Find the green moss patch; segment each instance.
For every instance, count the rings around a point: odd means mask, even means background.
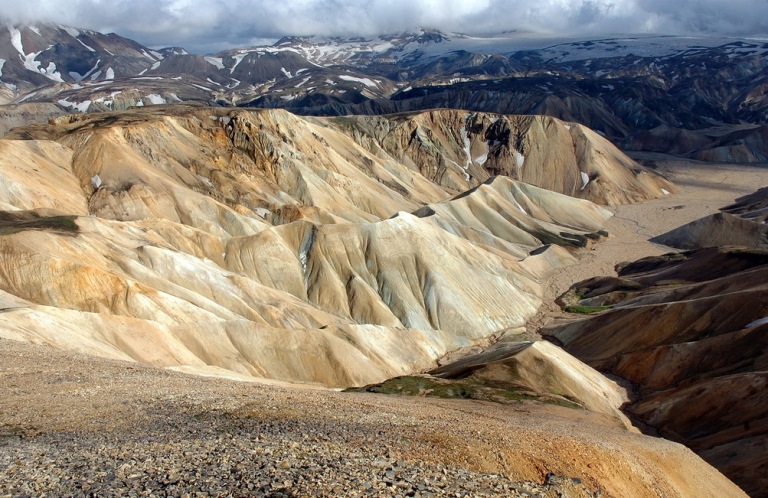
[[[573,408],[582,408],[580,404],[572,400],[554,393],[537,393],[522,387],[505,384],[488,384],[484,380],[471,378],[451,380],[428,376],[404,376],[390,379],[382,383],[358,388],[349,388],[344,392],[365,392],[394,395],[423,396],[453,399],[468,399],[488,401],[504,404],[517,403],[524,401],[535,401]]]
[[[0,235],[7,235],[16,233],[27,230],[50,230],[60,232],[75,233],[79,232],[79,228],[75,222],[76,216],[63,216],[41,217],[35,213],[27,212],[18,213],[10,212],[0,213]]]
[[[581,305],[575,304],[577,305],[567,305],[562,310],[568,313],[585,314],[593,314],[601,312],[611,308],[610,306],[593,306]]]

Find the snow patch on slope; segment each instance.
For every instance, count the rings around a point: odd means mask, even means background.
[[[88,50],[92,52],[96,52],[96,50],[91,47],[80,40],[76,37],[74,38],[84,47]]]
[[[265,219],[267,219],[271,214],[271,213],[268,209],[259,207],[254,210],[255,213],[259,216]],[[306,263],[303,263],[303,269],[306,265]]]
[[[11,42],[14,47],[20,54],[24,55],[24,51],[21,40],[21,33],[19,30],[12,27],[8,27],[9,32],[11,36]]]
[[[580,190],[584,190],[590,180],[588,174],[584,172],[580,172],[582,183]]]
[[[488,158],[488,156],[490,149],[490,144],[486,141],[484,145],[485,147],[485,151],[482,155],[477,157],[475,160],[475,162],[481,165],[485,164]]]
[[[768,317],[764,317],[764,318],[759,319],[752,322],[748,324],[744,327],[746,329],[754,327],[768,323]]]
[[[248,55],[248,51],[242,51],[237,54],[233,57],[235,61],[234,65],[230,68],[230,74],[232,74],[237,66],[241,63],[244,58]]]
[[[78,75],[79,77],[74,79],[76,79],[76,81],[80,81],[88,77],[94,73],[98,68],[100,63],[101,63],[101,59],[98,59],[94,66],[84,75],[80,76],[77,72],[72,72],[69,74],[74,75]]]
[[[517,150],[513,148],[513,155],[515,159],[517,168],[520,169],[523,165],[525,160],[525,156]]]
[[[62,106],[71,109],[76,110],[82,113],[86,113],[91,104],[91,100],[87,100],[83,102],[79,103],[75,102],[71,102],[66,99],[61,99],[57,102]]]
[[[338,77],[343,80],[348,81],[361,83],[369,87],[375,87],[377,86],[375,82],[368,78],[361,78],[355,77],[348,75],[339,75]]]
[[[48,78],[54,81],[63,83],[64,81],[61,76],[61,75],[57,70],[56,64],[51,61],[45,69],[40,69],[39,72]]]
[[[205,56],[204,59],[207,62],[213,65],[219,69],[224,69],[223,59],[221,58],[209,56]]]
[[[71,36],[74,38],[76,38],[81,34],[79,30],[69,27],[61,25],[59,25],[59,28],[63,29],[65,31]]]
[[[152,56],[154,55],[148,54],[146,50],[142,50],[141,53],[147,58],[153,61],[157,60],[155,59],[157,58]]]
[[[465,153],[466,157],[466,163],[462,167],[466,181],[470,181],[470,176],[467,169],[472,165],[471,152],[471,145],[468,132],[466,128],[466,120],[469,118],[466,116],[464,125],[461,127],[460,131],[463,142],[463,149]]]
[[[167,104],[166,99],[161,96],[157,94],[150,94],[145,97],[154,105]]]
[[[23,63],[24,67],[29,70],[41,74],[54,81],[63,82],[60,73],[57,72],[55,63],[50,62],[46,68],[40,68],[41,62],[36,60],[36,57],[42,52],[33,52],[26,54],[23,47],[21,37],[21,32],[17,29],[13,27],[7,27],[11,36],[11,42],[13,46],[20,54],[20,59]]]
[[[204,86],[196,84],[193,83],[192,86],[196,87],[196,88],[210,92],[213,92],[213,90]]]
[[[114,97],[119,94],[123,92],[121,91],[116,91],[111,93],[109,98],[105,97],[101,97],[94,100],[95,103],[102,103],[108,107],[112,107],[114,103]]]
[[[19,102],[23,102],[33,97],[37,94],[37,91],[34,91],[27,94],[20,99]]]

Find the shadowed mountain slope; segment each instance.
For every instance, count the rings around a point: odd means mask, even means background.
[[[726,247],[704,249],[639,260],[619,268],[618,277],[598,277],[576,284],[570,292],[582,307],[611,306],[610,310],[580,321],[548,328],[543,333],[560,344],[570,353],[600,371],[623,378],[636,386],[635,397],[624,409],[627,414],[666,437],[686,444],[732,479],[752,496],[765,496],[768,462],[764,449],[768,440],[768,402],[766,384],[768,377],[768,319],[768,253],[758,249]]]

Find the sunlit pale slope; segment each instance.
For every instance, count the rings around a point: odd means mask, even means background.
[[[551,188],[610,203],[657,196],[668,182],[648,172],[587,131],[547,118],[498,117],[441,111],[377,120],[376,126],[390,130],[380,142],[371,137],[366,119],[304,119],[285,112],[162,107],[144,110],[60,118],[49,124],[17,129],[1,142],[0,288],[6,309],[0,335],[159,365],[207,370],[214,367],[257,377],[339,386],[364,384],[428,368],[443,354],[504,330],[520,328],[541,304],[538,277],[547,269],[573,261],[567,248],[591,244],[609,212],[588,201],[515,181],[542,179]],[[510,135],[488,149],[485,163],[475,157],[494,125]],[[415,126],[410,145],[399,149],[403,126]],[[465,168],[456,161],[466,143],[473,163]],[[499,165],[525,152],[523,165],[505,169]],[[581,170],[597,175],[581,190]],[[601,160],[587,159],[599,149]]]

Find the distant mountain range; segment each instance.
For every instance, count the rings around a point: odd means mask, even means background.
[[[133,106],[196,101],[207,105],[280,108],[307,115],[385,114],[442,107],[508,114],[543,114],[586,124],[626,148],[664,152],[716,160],[763,161],[768,157],[762,125],[768,115],[767,42],[741,39],[646,36],[572,40],[547,39],[513,32],[484,37],[428,30],[369,38],[286,37],[269,46],[230,49],[213,55],[194,55],[179,47],[154,50],[117,35],[48,24],[9,26],[0,35],[0,101],[7,104],[53,102],[67,111],[82,112],[117,110]],[[696,130],[688,141],[675,140],[674,147],[664,137]]]

